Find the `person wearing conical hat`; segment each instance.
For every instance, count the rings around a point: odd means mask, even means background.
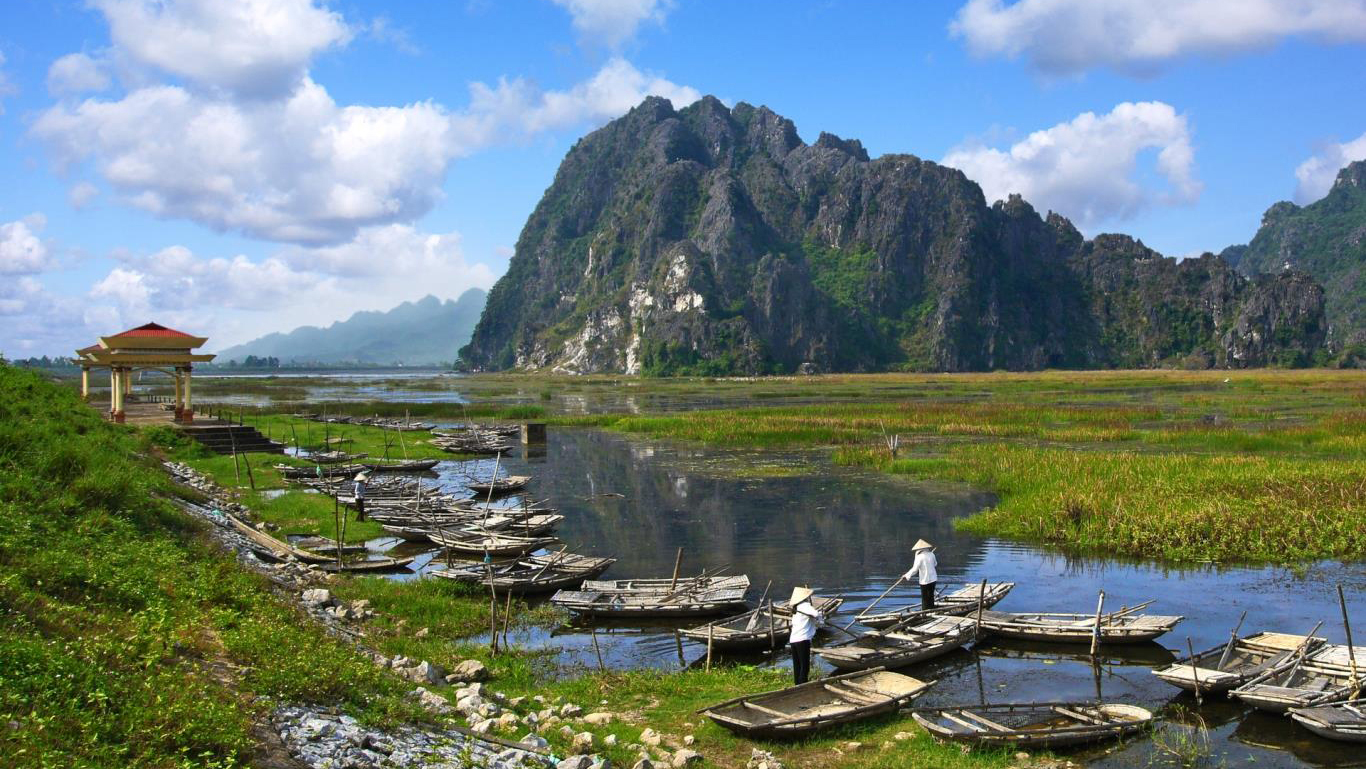
[[[934,546],[923,539],[919,539],[913,547],[914,558],[912,568],[903,575],[903,579],[909,581],[913,579],[919,584],[923,609],[927,610],[935,608],[934,601],[937,582],[937,559],[934,553]]]
[[[789,644],[792,649],[794,684],[806,683],[810,670],[811,642],[816,632],[817,626],[824,623],[824,617],[811,603],[813,592],[809,587],[797,586],[793,590],[789,603],[791,614],[791,628],[789,636]]]
[[[362,521],[366,520],[365,509],[365,501],[366,485],[369,477],[368,472],[363,471],[354,476],[354,485],[353,490],[354,504],[357,510],[357,521]]]

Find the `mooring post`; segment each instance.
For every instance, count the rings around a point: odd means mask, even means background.
[[[1098,603],[1095,618],[1095,622],[1093,630],[1090,652],[1093,657],[1098,653],[1101,637],[1101,619],[1105,595],[1103,588],[1099,593]]]

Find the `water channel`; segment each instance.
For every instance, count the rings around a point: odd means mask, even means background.
[[[1260,713],[1228,700],[1197,703],[1150,673],[1183,653],[1189,641],[1198,650],[1222,643],[1245,611],[1243,634],[1265,629],[1303,635],[1322,619],[1319,635],[1336,644],[1346,641],[1335,589],[1341,583],[1348,596],[1358,646],[1366,632],[1366,564],[1314,563],[1300,568],[1174,564],[1066,555],[1057,551],[957,532],[951,521],[992,503],[992,496],[972,489],[925,484],[830,464],[827,451],[764,453],[709,449],[576,428],[551,428],[545,447],[519,447],[499,460],[500,472],[534,476],[525,497],[549,502],[567,517],[556,534],[574,552],[618,558],[603,578],[668,577],[678,548],[684,548],[683,574],[728,565],[728,573],[750,575],[752,599],[772,580],[772,594],[783,598],[795,584],[809,584],[820,594],[847,599],[836,620],[843,624],[884,591],[910,565],[909,545],[921,536],[937,545],[941,586],[977,582],[984,578],[1017,584],[998,608],[1005,611],[1090,612],[1103,588],[1108,608],[1158,599],[1149,612],[1185,616],[1174,631],[1146,646],[1105,648],[1097,667],[1083,648],[994,641],[902,671],[937,683],[917,705],[1098,698],[1140,705],[1157,711],[1165,723],[1150,737],[1071,756],[1097,768],[1182,764],[1167,747],[1193,735],[1196,723],[1208,729],[1208,766],[1366,767],[1366,749],[1316,737],[1284,717]],[[597,622],[595,627],[568,619],[558,627],[513,630],[513,644],[549,650],[562,670],[597,667],[594,634],[608,667],[671,670],[704,664],[705,645],[678,640],[671,625]],[[428,479],[461,496],[466,479],[491,475],[494,459],[442,462]],[[430,549],[386,538],[371,541],[373,551],[417,556],[413,570],[391,577],[409,580],[443,564]],[[716,659],[717,664],[789,665],[783,652]],[[919,598],[903,587],[883,601],[884,608],[915,603]],[[594,409],[593,404],[555,403],[557,409]],[[602,405],[612,411],[631,406],[618,401]]]
[[[499,460],[501,472],[533,475],[527,497],[549,501],[567,516],[557,535],[575,552],[616,557],[607,578],[669,576],[679,546],[684,548],[684,574],[728,565],[730,574],[749,574],[755,598],[771,579],[773,595],[785,596],[794,584],[809,584],[821,595],[845,597],[841,625],[885,590],[910,563],[909,545],[921,536],[938,545],[941,584],[1011,580],[1017,586],[998,609],[1091,612],[1101,588],[1112,608],[1158,598],[1150,612],[1185,616],[1174,632],[1149,645],[1106,648],[1097,668],[1082,648],[1009,642],[989,643],[904,671],[919,678],[939,681],[917,704],[1100,698],[1143,705],[1170,719],[1157,738],[1080,755],[1095,767],[1170,764],[1160,744],[1176,742],[1178,732],[1202,719],[1208,729],[1213,765],[1366,767],[1366,750],[1315,737],[1289,720],[1218,700],[1197,709],[1195,701],[1151,675],[1151,669],[1173,661],[1190,642],[1199,650],[1224,641],[1244,610],[1248,613],[1243,633],[1263,629],[1304,634],[1323,619],[1319,634],[1338,644],[1345,640],[1334,586],[1341,582],[1351,597],[1354,625],[1366,629],[1366,566],[1323,562],[1306,568],[1183,566],[1068,556],[1034,547],[956,532],[951,521],[993,502],[989,495],[967,489],[918,484],[869,472],[830,466],[822,452],[766,453],[708,450],[665,442],[643,441],[593,429],[552,429],[545,448],[520,448]],[[669,624],[626,624],[598,621],[595,636],[608,667],[675,669],[703,664],[706,646],[679,640]],[[567,621],[559,627],[514,630],[511,640],[520,647],[552,649],[564,670],[597,666],[589,624]],[[494,459],[439,464],[436,482],[461,495],[467,478],[489,476]],[[443,564],[435,552],[388,538],[372,541],[373,549],[418,555],[417,570],[394,578],[411,579]],[[785,653],[727,658],[723,663],[787,666]],[[889,607],[916,602],[911,590],[899,589],[882,602]]]

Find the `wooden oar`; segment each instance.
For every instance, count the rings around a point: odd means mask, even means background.
[[[1118,611],[1106,614],[1100,617],[1100,624],[1104,625],[1114,620],[1140,611],[1150,606],[1157,601],[1153,599],[1138,605]]]
[[[751,631],[756,623],[759,615],[759,611],[757,608],[751,616],[745,628],[745,632]],[[759,606],[762,607],[766,599],[772,584],[772,580],[769,580],[766,586],[763,594],[760,599]]]
[[[1241,628],[1247,614],[1246,609],[1242,614],[1238,623],[1231,633],[1230,639],[1223,652],[1215,670],[1220,672],[1227,663],[1232,653],[1238,639],[1237,633]],[[1192,652],[1192,657],[1191,661],[1193,668],[1196,661]]]
[[[866,607],[861,611],[856,619],[865,615],[891,592],[905,579],[904,573],[885,591],[873,602]]]
[[[543,574],[547,570],[558,561],[567,549],[567,544],[551,557],[547,562],[531,579],[532,583]]]

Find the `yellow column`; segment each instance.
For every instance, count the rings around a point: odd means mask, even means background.
[[[90,372],[89,367],[83,366],[82,369],[82,399],[87,402],[89,401],[89,376]]]
[[[185,422],[192,422],[193,418],[193,414],[191,390],[191,367],[186,365],[184,376],[184,405],[183,418]]]
[[[124,392],[127,386],[128,376],[128,370],[120,368],[117,372],[116,378],[117,384],[113,394],[114,402],[113,417],[113,421],[122,423],[125,417],[124,412]]]
[[[181,371],[180,367],[174,367],[173,372],[174,398],[174,417],[177,422],[182,418],[182,392]]]

